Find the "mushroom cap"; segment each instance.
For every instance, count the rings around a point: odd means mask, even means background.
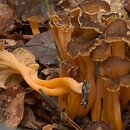
[[[101,18],[102,23],[106,25],[108,25],[112,22],[113,22],[118,19],[122,17],[121,16],[120,14],[115,12],[110,12],[108,13],[104,12],[106,13],[102,13],[100,18]]]
[[[88,1],[83,2],[79,5],[85,13],[90,15],[94,15],[98,13],[104,11],[102,12],[107,11],[109,12],[110,11],[110,7],[108,3],[107,2],[98,0],[99,1],[91,0],[93,1],[88,0]]]
[[[81,15],[83,16],[79,17],[79,23],[81,28],[87,28],[85,29],[89,28],[93,29],[98,32],[101,33],[103,32],[104,28],[104,26],[97,22],[93,21],[89,15],[84,13],[84,14]]]
[[[77,8],[72,9],[69,13],[71,20],[71,22],[74,27],[79,27],[80,24],[79,19],[82,15],[83,12],[82,12],[81,8],[77,7]]]
[[[36,62],[36,60],[34,54],[27,50],[27,49],[22,48],[18,48],[14,50],[13,53],[16,59],[21,63],[22,63],[28,67],[32,67],[31,68],[36,70],[40,67],[39,66]]]
[[[108,78],[106,79],[105,77],[104,82],[104,86],[108,91],[112,92],[116,92],[120,90],[120,82],[118,78],[112,79]]]
[[[98,46],[91,52],[91,56],[94,61],[100,61],[101,62],[105,60],[109,57],[111,56],[111,44],[103,42],[102,43],[102,44]]]
[[[120,91],[120,87],[123,86],[129,87],[130,86],[129,84],[129,80],[130,76],[128,75],[130,71],[130,62],[123,59],[119,57],[113,56],[110,57],[101,63],[101,66],[99,67],[100,73],[104,81],[104,87],[109,91],[113,92],[117,92],[119,89]]]
[[[129,47],[130,45],[130,35],[128,34],[128,30],[127,25],[125,21],[121,19],[118,19],[114,21],[109,24],[105,29],[103,35],[104,33],[103,40],[103,41],[109,43],[114,43],[112,44],[116,43],[120,43],[119,44],[123,42],[123,43],[127,43]]]
[[[107,43],[120,43],[124,42],[127,43],[128,46],[130,46],[130,36],[126,35],[127,36],[123,36],[118,34],[109,34],[111,35],[106,35],[108,36],[104,38],[103,41]]]
[[[126,74],[130,71],[130,62],[123,59],[119,57],[113,56],[110,57],[101,63],[101,67],[100,65],[99,69],[102,77],[107,78],[115,78],[120,77]]]
[[[67,12],[51,12],[51,14],[49,14],[50,22],[49,23],[51,27],[55,27],[59,28],[63,26],[65,27],[69,27],[72,26],[70,19],[70,17],[69,17]]]
[[[96,46],[101,44],[101,42],[95,38],[99,37],[97,36],[103,32],[103,26],[97,23],[97,25],[91,18],[88,14],[84,14],[79,7],[77,8],[70,13],[71,17],[71,22],[74,27],[73,33],[72,33],[70,42],[68,43],[67,47],[67,51],[69,55],[73,58],[75,58],[81,55],[81,56],[85,56],[90,55],[90,53],[94,48],[95,50]]]
[[[77,37],[73,38],[68,44],[67,49],[68,54],[73,58],[75,58],[79,56],[86,56],[90,55],[91,51],[94,50],[97,46],[101,44],[102,43],[97,40],[98,39],[89,41],[87,39],[80,37],[75,38]],[[92,30],[88,31],[91,32],[91,31]]]
[[[104,32],[105,36],[112,34],[116,34],[124,36],[125,35],[127,35],[127,31],[128,31],[126,22],[125,21],[121,19],[118,19],[112,22],[105,28]]]
[[[129,87],[130,89],[130,73],[129,73],[125,75],[120,78],[120,86],[127,87]]]
[[[119,91],[121,87],[123,87],[130,88],[130,73],[126,74],[123,76],[112,79],[108,78],[103,78],[104,80],[104,86],[107,90],[111,92],[115,92]]]

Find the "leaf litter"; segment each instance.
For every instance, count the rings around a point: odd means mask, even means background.
[[[83,117],[78,117],[76,121],[74,122],[70,119],[68,117],[61,108],[60,109],[56,102],[56,98],[49,97],[41,92],[41,95],[33,91],[28,89],[28,85],[24,82],[22,78],[17,75],[6,76],[9,78],[5,78],[6,86],[5,84],[6,90],[1,87],[0,96],[0,123],[4,124],[7,126],[16,128],[19,127],[22,129],[29,128],[27,129],[46,130],[51,130],[55,129],[60,130],[70,130],[74,129],[79,130],[110,130],[111,128],[107,123],[102,121],[100,122],[90,122],[90,118],[84,119]],[[12,51],[14,48],[21,47],[25,48],[31,51],[36,57],[36,59],[42,67],[43,65],[41,73],[43,73],[44,78],[49,79],[58,76],[59,72],[58,68],[59,64],[57,59],[58,55],[57,49],[51,36],[51,32],[45,28],[47,26],[47,22],[38,24],[44,31],[34,36],[30,33],[31,31],[25,29],[28,25],[26,19],[31,16],[36,15],[40,13],[47,19],[45,7],[43,3],[45,3],[40,1],[42,0],[38,0],[38,4],[36,7],[37,12],[33,7],[35,7],[35,1],[30,7],[30,3],[21,5],[19,0],[13,0],[13,3],[7,0],[0,0],[0,22],[2,26],[0,27],[1,39],[5,40],[2,42],[3,46]],[[129,103],[125,110],[128,111],[123,113],[124,117],[125,126],[123,127],[127,130],[130,123],[129,117],[130,109],[128,109],[130,106]],[[18,27],[14,21],[18,20],[21,16],[22,25],[21,23],[20,28],[16,28]],[[129,0],[125,0],[125,8],[129,11]],[[60,0],[58,4],[62,3],[62,6],[66,5],[65,0]],[[112,0],[105,0],[112,4],[116,4],[116,1]],[[16,10],[15,14],[13,14],[14,6],[17,6]],[[32,9],[31,14],[28,15],[29,11],[30,12],[28,8]],[[54,6],[58,8],[57,4],[57,0]],[[83,123],[84,120],[86,120],[85,127]],[[118,1],[117,3],[122,3],[122,1]],[[29,2],[26,0],[24,0],[24,2]],[[118,7],[121,4],[117,4]],[[81,120],[78,122],[78,118]],[[30,32],[28,36],[28,31]],[[52,74],[56,73],[56,75]],[[40,11],[39,9],[40,6]]]

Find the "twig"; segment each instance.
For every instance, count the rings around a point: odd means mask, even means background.
[[[60,119],[61,122],[67,122],[69,125],[77,130],[82,130],[78,125],[69,118],[65,112],[63,112],[63,111],[58,105],[56,102],[57,101],[55,101],[43,92],[43,90],[39,90],[40,93],[44,100],[46,104],[46,106],[47,104],[50,109],[51,109],[58,120]]]

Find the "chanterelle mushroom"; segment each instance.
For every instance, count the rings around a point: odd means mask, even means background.
[[[4,72],[3,69],[8,70],[11,72],[18,73],[22,75],[24,79],[29,85],[29,86],[33,88],[34,90],[39,91],[39,89],[43,89],[42,90],[49,95],[57,96],[59,95],[63,95],[68,93],[72,90],[76,92],[77,93],[81,93],[81,84],[77,82],[73,79],[68,77],[58,78],[57,78],[50,80],[47,81],[38,79],[37,74],[38,65],[37,64],[35,61],[35,59],[34,55],[30,52],[24,49],[20,48],[15,50],[14,53],[11,53],[5,50],[0,50],[0,67],[3,72]],[[42,83],[43,86],[41,86],[41,81]],[[38,82],[35,82],[36,81]]]

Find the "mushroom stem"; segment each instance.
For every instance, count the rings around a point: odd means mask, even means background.
[[[96,103],[95,101],[94,106],[92,110],[92,119],[93,121],[97,121],[99,120],[100,108],[100,99],[103,98],[103,107],[102,120],[103,120],[112,125],[114,129],[115,130],[121,130],[122,126],[122,121],[120,107],[119,97],[119,93],[115,92],[109,92],[104,86],[104,82],[101,76],[99,75],[98,79],[97,80],[97,88]]]
[[[78,116],[79,109],[81,105],[81,95],[78,94],[74,92],[71,92],[68,96],[68,106],[66,110],[67,113],[70,118],[73,119],[77,116]]]
[[[103,97],[104,88],[103,83],[104,82],[100,75],[99,75],[97,79],[96,86],[96,91],[97,89],[96,94],[96,99],[94,105],[92,109],[92,113],[91,116],[93,121],[98,121],[100,113],[100,111],[101,105],[100,107],[101,103],[100,105],[101,98]],[[104,107],[103,110],[102,118],[104,118]],[[104,98],[103,100],[103,107],[104,105]]]
[[[130,88],[122,87],[120,93],[120,100],[121,108],[123,109],[125,105],[129,102],[130,98]]]
[[[121,112],[119,98],[119,92],[110,92],[106,90],[104,90],[104,106],[105,116],[104,120],[113,126],[114,130],[121,130],[122,128],[122,121]]]
[[[30,76],[33,81],[38,84],[42,86],[46,86],[47,88],[51,88],[51,89],[59,87],[63,88],[61,87],[65,87],[71,90],[72,90],[77,93],[81,93],[81,87],[79,86],[82,86],[82,82],[81,84],[77,82],[73,79],[69,77],[62,77],[56,78],[49,80],[42,80],[37,77],[36,74],[33,74]],[[33,76],[34,75],[36,76]]]
[[[69,90],[73,89],[75,92],[80,94],[81,93],[81,89],[80,85],[82,84],[80,84],[73,79],[68,77],[58,78],[57,78],[50,80],[43,80],[44,84],[43,86],[39,85],[39,84],[34,82],[33,79],[32,80],[30,74],[29,70],[26,70],[29,68],[24,68],[27,66],[23,67],[25,66],[20,65],[20,69],[19,70],[21,74],[25,80],[34,90],[39,91],[39,89],[43,89],[43,91],[49,95],[57,96],[66,94],[70,91]],[[56,92],[57,90],[57,94]]]
[[[93,104],[95,100],[96,92],[95,84],[94,73],[94,63],[91,58],[90,56],[83,56],[85,57],[81,56],[83,57],[79,57],[79,65],[80,71],[82,75],[84,80],[86,80],[90,83],[89,94],[87,107],[85,108],[83,113],[81,114],[84,115],[89,111]],[[82,110],[82,106],[80,110],[81,112]]]
[[[38,24],[37,22],[32,21],[29,19],[28,21],[31,27],[33,35],[39,34],[40,33],[39,29]]]

